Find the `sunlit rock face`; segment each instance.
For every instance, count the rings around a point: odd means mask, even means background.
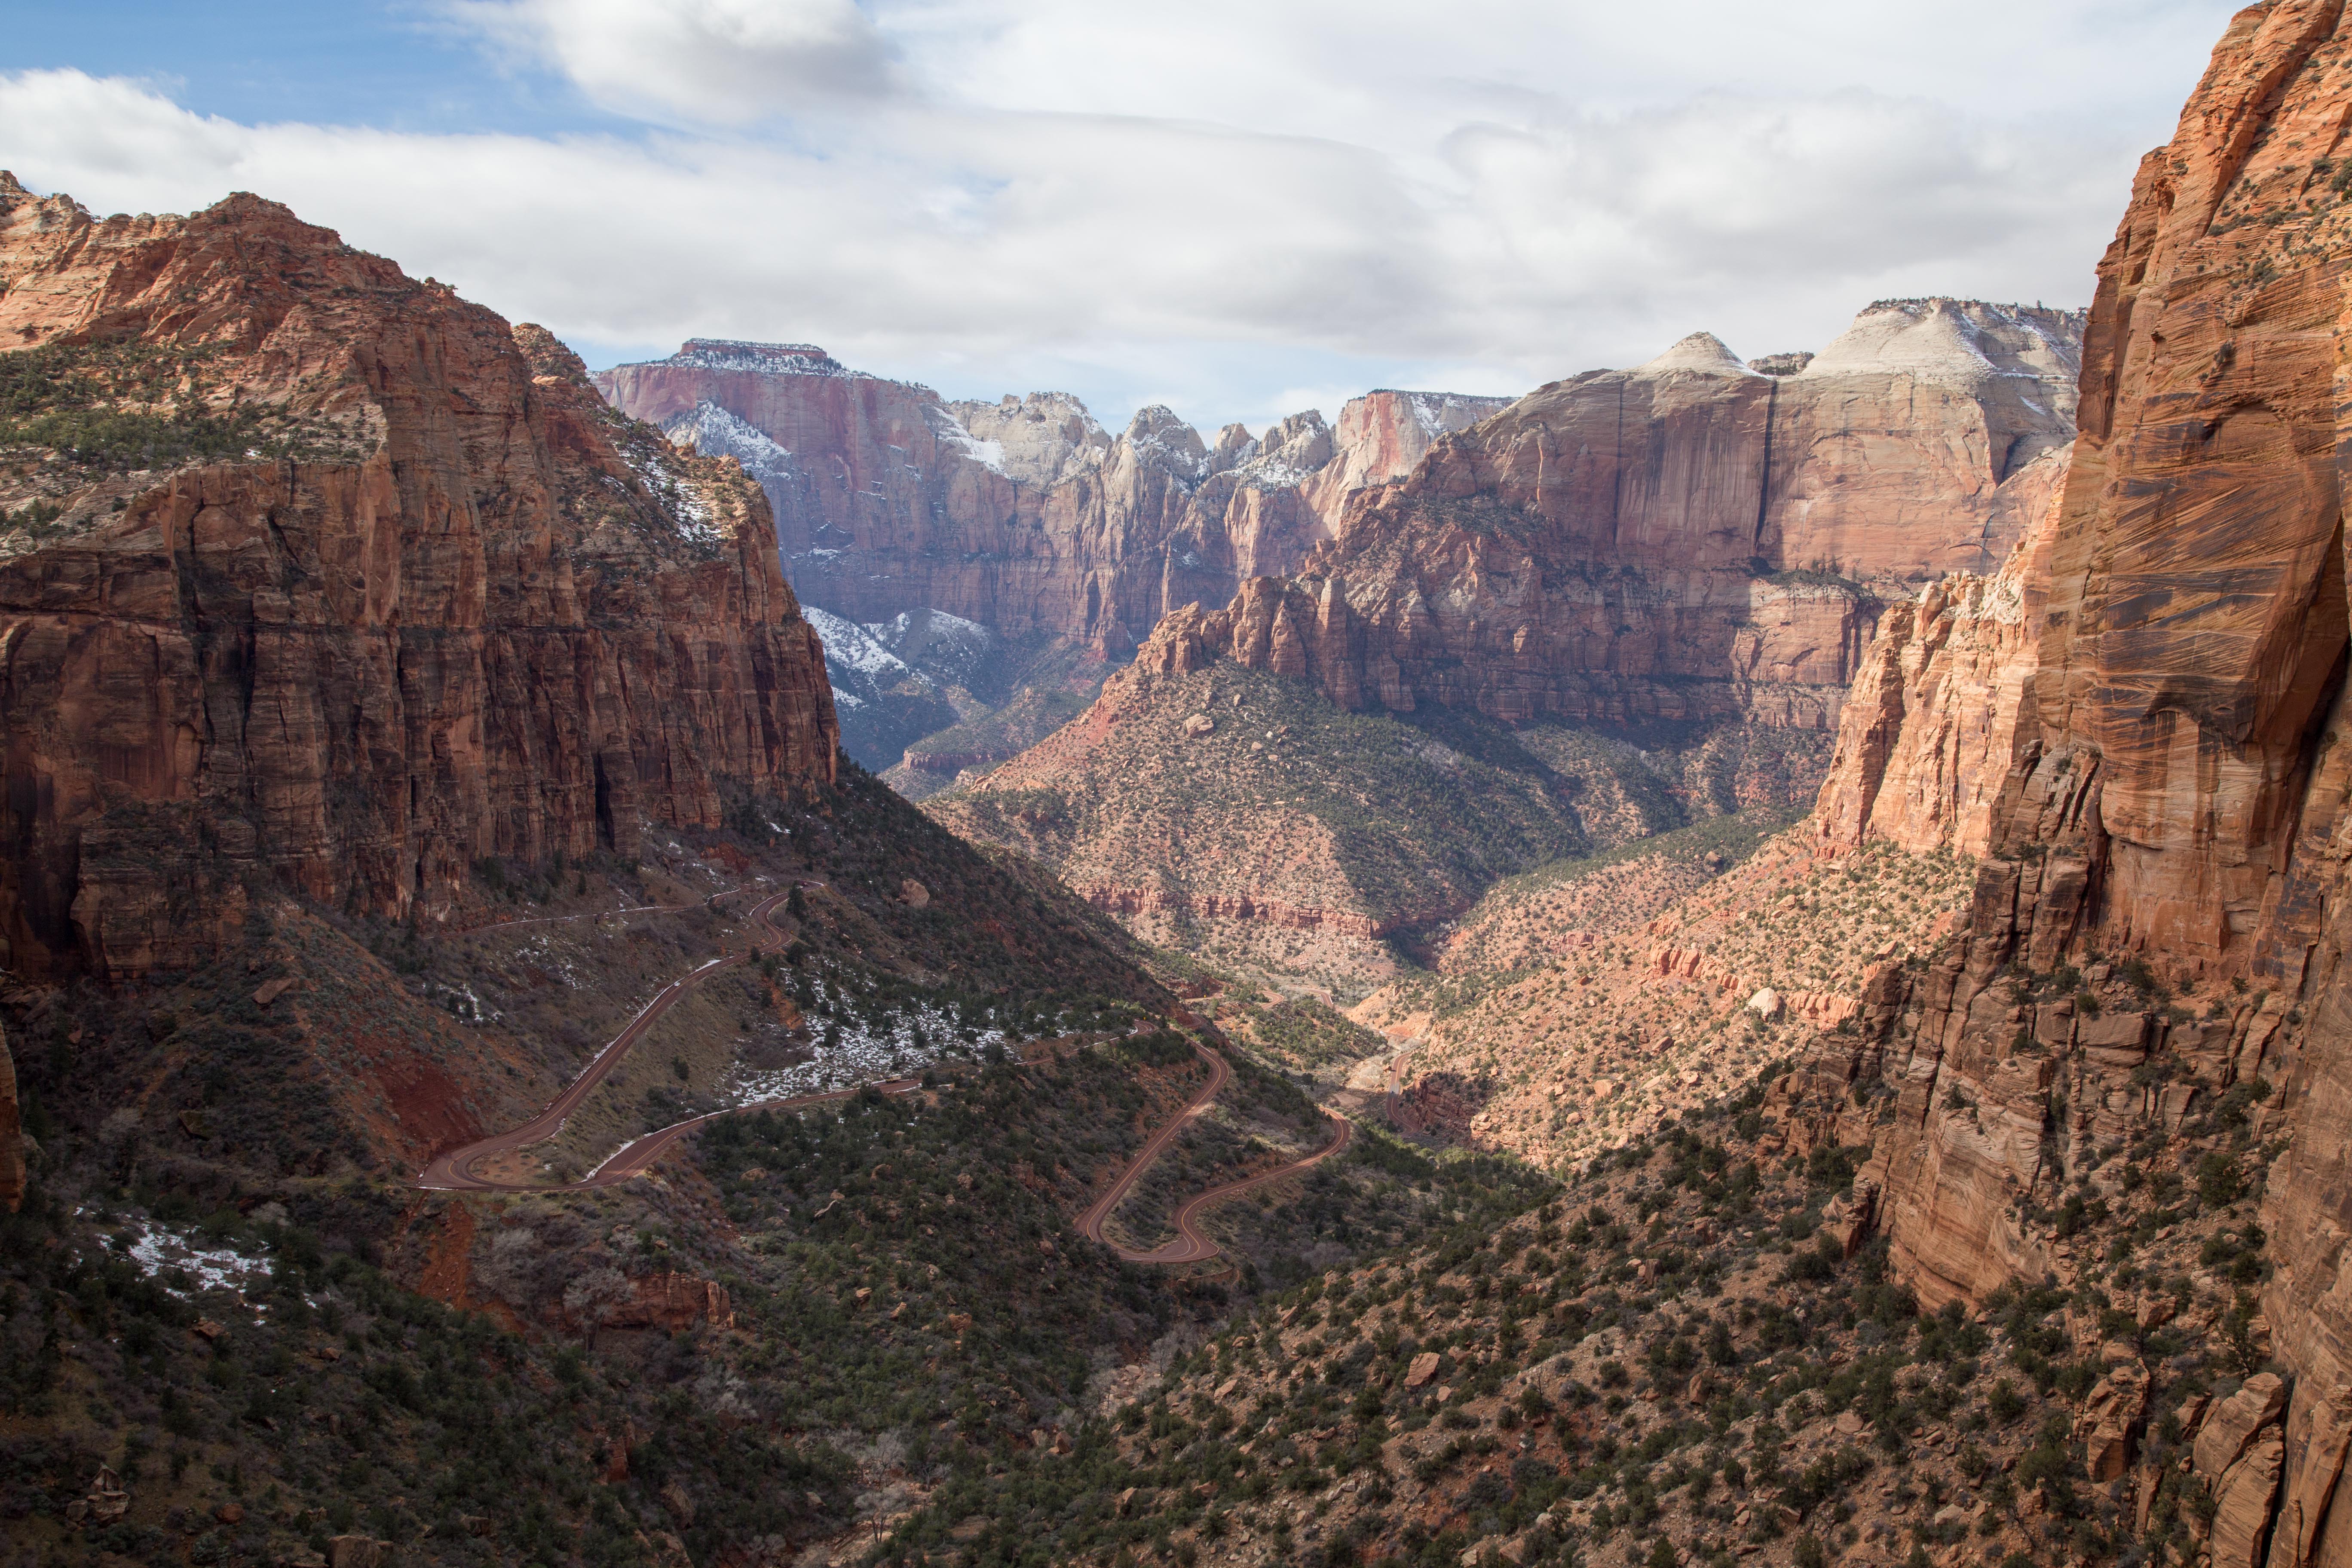
[[[836,732],[819,645],[779,570],[769,503],[733,461],[695,456],[604,406],[569,351],[255,197],[239,195],[193,216],[93,218],[65,195],[40,199],[0,177],[0,323],[27,393],[61,421],[111,407],[117,432],[52,451],[11,477],[0,554],[0,716],[11,853],[0,866],[1,961],[30,974],[82,967],[116,974],[195,963],[239,921],[258,873],[327,904],[398,918],[443,909],[478,858],[631,850],[646,820],[717,826],[729,788],[783,793],[833,779]]]

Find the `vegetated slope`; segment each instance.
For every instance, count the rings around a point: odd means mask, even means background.
[[[1601,1160],[1551,1201],[1499,1226],[1465,1226],[1438,1242],[1318,1279],[1236,1321],[1063,1454],[1021,1455],[1003,1474],[960,1477],[876,1550],[879,1562],[1070,1562],[1125,1553],[1139,1563],[1751,1563],[2174,1560],[2244,1541],[2225,1481],[2249,1433],[2284,1394],[2254,1335],[2249,1291],[2270,1269],[2242,1175],[2253,1148],[2241,1096],[2205,1118],[2102,1151],[2103,1191],[2032,1212],[2106,1261],[2070,1289],[2027,1282],[1996,1291],[1977,1309],[1929,1309],[1904,1284],[1847,1185],[1863,1151],[1806,1144],[1761,1083]],[[2127,1473],[2135,1436],[2150,1466]]]
[[[34,1150],[31,1186],[0,1250],[0,1333],[10,1343],[0,1462],[28,1541],[138,1554],[188,1538],[208,1554],[302,1555],[349,1535],[442,1563],[581,1555],[623,1563],[858,1548],[938,1482],[1069,1431],[1109,1393],[1134,1385],[1254,1289],[1542,1193],[1542,1178],[1378,1145],[1267,1194],[1221,1229],[1244,1258],[1242,1275],[1137,1269],[1076,1237],[1070,1221],[1197,1086],[1202,1068],[1183,1039],[1149,1027],[1171,1003],[1134,964],[1126,936],[1026,863],[983,857],[851,765],[838,784],[798,802],[743,797],[718,830],[647,826],[640,860],[484,861],[447,924],[380,921],[280,897],[260,900],[218,963],[144,982],[13,988],[5,998]],[[526,1119],[659,986],[747,935],[713,891],[794,884],[782,952],[698,986],[533,1162],[548,1181],[579,1174],[634,1133],[769,1090],[781,1071],[926,1077],[920,1092],[719,1120],[628,1186],[591,1192],[419,1198],[406,1181],[432,1152]],[[1141,1228],[1190,1191],[1277,1163],[1323,1119],[1286,1083],[1243,1062],[1244,1095],[1176,1160],[1129,1224]],[[76,1509],[103,1460],[130,1489],[119,1518]]]
[[[1093,664],[1071,668],[1045,684],[1025,684],[995,708],[925,736],[906,748],[898,763],[883,773],[886,781],[909,799],[923,800],[962,781],[967,773],[982,774],[1023,753],[1084,711],[1099,693],[1107,670],[1102,665]]]
[[[1029,752],[964,788],[927,800],[925,809],[960,832],[1030,851],[1084,896],[1157,941],[1246,959],[1261,952],[1296,970],[1338,975],[1387,966],[1381,938],[1457,908],[1488,880],[1583,846],[1571,805],[1549,772],[1490,725],[1433,732],[1388,719],[1346,714],[1284,679],[1229,667],[1161,680],[1116,682],[1088,712]]]
[[[1145,939],[1234,973],[1253,973],[1354,1000],[1396,970],[1396,942],[1419,944],[1435,924],[1459,913],[1497,881],[1622,838],[1757,803],[1780,805],[1793,788],[1811,792],[1828,756],[1791,768],[1781,732],[1734,728],[1708,732],[1680,752],[1669,735],[1644,750],[1627,740],[1547,726],[1522,731],[1441,709],[1405,719],[1346,712],[1299,681],[1226,661],[1165,674],[1142,665],[1112,679],[1092,708],[1019,758],[925,802],[928,812],[968,836],[1026,851]]]
[[[641,1046],[658,1089],[592,1122],[613,1140],[700,1109],[759,1053],[845,1058],[913,1012],[1012,1037],[1120,1035],[1167,1000],[1129,962],[1118,930],[1047,885],[1023,884],[857,773],[808,802],[746,799],[730,816],[749,830],[649,829],[646,859],[481,867],[451,925],[393,924],[278,899],[260,901],[218,963],[147,983],[13,989],[6,1001],[36,1152],[32,1187],[1,1258],[10,1353],[8,1469],[31,1540],[144,1552],[186,1518],[214,1552],[282,1553],[355,1532],[447,1562],[588,1553],[614,1561],[676,1561],[667,1532],[701,1556],[833,1533],[855,1519],[862,1442],[921,1425],[873,1390],[951,1415],[1018,1384],[1024,1403],[998,1424],[1019,1434],[1080,1393],[1097,1359],[1120,1360],[1188,1311],[1185,1297],[1087,1249],[1078,1291],[1007,1267],[1010,1238],[1057,1226],[1155,1121],[1151,1092],[1116,1047],[1033,1071],[943,1032],[926,1055],[955,1083],[915,1105],[852,1103],[808,1121],[845,1127],[771,1163],[794,1221],[907,1271],[938,1264],[982,1329],[945,1384],[844,1352],[872,1339],[797,1249],[767,1258],[688,1146],[654,1180],[606,1194],[419,1201],[405,1182],[430,1152],[526,1118],[653,989],[704,961],[727,934],[720,915],[622,911],[695,901],[717,888],[808,879],[787,962],[730,973],[748,984],[698,1029]],[[1002,1172],[937,1249],[925,1233],[818,1218],[803,1189],[873,1191],[876,1156],[911,1127],[935,1154],[910,1180]],[[66,1518],[102,1458],[126,1479],[132,1503],[121,1520]],[[705,1137],[792,1142],[800,1121]],[[1050,1173],[1037,1195],[1019,1184],[1024,1159]],[[820,976],[824,1005],[793,1004]]]
[[[1499,883],[1433,939],[1436,973],[1459,978],[1541,965],[1588,934],[1629,931],[1642,926],[1753,852],[1789,820],[1785,809],[1757,807],[1624,842],[1592,854],[1553,863]]]
[[[1352,1011],[1358,1020],[1412,1046],[1403,1108],[1410,1125],[1435,1127],[1553,1167],[1643,1135],[1659,1119],[1719,1096],[1773,1058],[1857,1016],[1873,973],[1917,963],[1961,915],[1975,873],[1972,860],[1945,852],[1916,857],[1882,844],[1832,863],[1815,859],[1810,834],[1801,824],[1648,920],[1585,930],[1554,929],[1539,948],[1498,943],[1501,967],[1461,967],[1393,984]]]

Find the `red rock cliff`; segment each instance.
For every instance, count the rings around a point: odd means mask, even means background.
[[[863,623],[926,609],[943,610],[1010,636],[1062,638],[1123,659],[1172,603],[1223,602],[1242,577],[1290,569],[1328,531],[1320,508],[1334,508],[1349,488],[1319,416],[1299,416],[1257,440],[1234,426],[1215,449],[1166,408],[1145,408],[1114,438],[1072,396],[1047,393],[991,404],[945,401],[929,388],[851,372],[813,347],[695,340],[667,361],[616,366],[595,379],[615,407],[692,439],[703,452],[736,454],[772,497],[786,565],[808,600]]]
[[[2169,144],[2143,161],[2119,234],[2102,262],[2082,369],[2081,433],[2048,546],[2016,577],[2015,619],[1963,659],[1929,650],[1907,698],[1850,707],[1842,773],[1823,799],[1832,839],[1874,831],[1967,841],[1979,819],[1988,856],[1962,939],[1923,975],[1884,974],[1872,991],[1868,1046],[1824,1052],[1787,1089],[1814,1111],[1813,1135],[1860,1141],[1845,1090],[1855,1076],[1879,1075],[1900,1089],[1869,1170],[1897,1258],[1929,1300],[1981,1294],[2019,1273],[2074,1272],[2075,1259],[2021,1216],[2092,1163],[2086,1152],[2179,1118],[2243,1079],[2282,1088],[2252,1131],[2288,1141],[2268,1173],[2262,1223],[2273,1239],[2263,1310],[2293,1393],[2247,1417],[2248,1466],[2199,1453],[2221,1499],[2230,1560],[2278,1565],[2352,1563],[2352,1512],[2335,1497],[2352,1436],[2352,911],[2345,874],[2352,832],[2352,718],[2345,707],[2347,609],[2342,500],[2352,242],[2344,133],[2352,36],[2340,0],[2278,0],[2234,17]],[[2037,975],[2120,956],[2141,960],[2180,1000],[2095,1017],[2026,993]],[[1998,742],[1972,749],[1979,763],[2010,759],[1982,817],[1933,775],[1964,751],[1936,738],[1958,705]],[[1896,621],[1873,663],[1908,668],[1917,628]],[[2014,720],[1982,710],[2009,699]]]
[[[1311,679],[1341,706],[1410,710],[1429,700],[1513,721],[1711,721],[1742,715],[1808,728],[1831,728],[1881,608],[1880,596],[1956,570],[1989,571],[2056,487],[2071,427],[2076,317],[1934,299],[1878,304],[1796,375],[1755,374],[1704,332],[1633,372],[1596,372],[1543,388],[1463,432],[1436,439],[1407,479],[1356,492],[1337,531],[1286,583],[1249,583],[1229,609],[1163,629],[1171,647],[1146,651],[1146,661],[1181,667],[1213,652]]]
[[[836,731],[818,643],[780,574],[767,501],[732,462],[691,457],[602,405],[570,352],[248,195],[188,217],[94,219],[62,195],[40,200],[0,178],[0,364],[16,395],[0,537],[0,715],[11,853],[0,865],[0,931],[16,968],[130,973],[199,958],[257,874],[283,879],[313,898],[394,916],[441,908],[476,858],[630,847],[644,820],[716,825],[729,788],[780,791],[832,778]]]

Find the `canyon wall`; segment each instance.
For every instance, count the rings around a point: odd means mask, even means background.
[[[1891,619],[1851,706],[1821,826],[1832,847],[1874,833],[1915,843],[1937,837],[1986,854],[1966,929],[1923,973],[1881,972],[1856,1040],[1830,1040],[1782,1089],[1808,1139],[1876,1142],[1866,1175],[1898,1261],[1930,1303],[2078,1265],[2071,1247],[2029,1217],[2084,1172],[2095,1194],[2116,1178],[2091,1155],[2158,1124],[2168,1132],[2239,1083],[2252,1119],[2235,1148],[2258,1185],[2274,1266],[2261,1303],[2289,1394],[2252,1415],[2246,1447],[2270,1455],[2261,1474],[2211,1464],[2233,1562],[2352,1563],[2352,1511],[2332,1506],[2352,1431],[2352,976],[2345,868],[2352,841],[2352,734],[2344,702],[2347,616],[2342,500],[2352,238],[2341,138],[2352,36],[2339,0],[2284,0],[2235,16],[2168,144],[2142,162],[2123,225],[2103,261],[2085,343],[2078,442],[2050,533],[1993,584],[1966,584]],[[2146,998],[2132,1011],[2078,1009],[2072,967],[2095,983],[2126,965]],[[1855,1110],[1863,1079],[1895,1089],[1892,1121],[1879,1129]]]
[[[1410,711],[1429,701],[1510,721],[1712,722],[1738,717],[1830,731],[1885,599],[1950,573],[1990,571],[2047,505],[2065,473],[2081,323],[2079,314],[1940,300],[1881,302],[1791,375],[1759,374],[1703,332],[1632,372],[1594,372],[1542,388],[1465,432],[1434,442],[1407,479],[1354,494],[1335,532],[1286,581],[1249,582],[1229,607],[1169,625],[1143,658],[1162,668],[1192,668],[1214,654],[1307,679],[1341,707]]]
[[[693,455],[604,406],[570,351],[247,195],[187,217],[93,218],[64,195],[42,199],[0,179],[0,364],[13,393],[0,493],[0,712],[10,854],[0,865],[0,961],[31,975],[82,967],[114,975],[195,962],[267,877],[323,902],[391,918],[440,911],[478,858],[631,850],[646,820],[717,826],[732,790],[789,791],[832,779],[837,734],[819,646],[780,572],[769,502],[733,460]]]
[[[927,610],[945,611],[1015,639],[1035,636],[1077,643],[1123,660],[1168,609],[1191,602],[1224,604],[1242,579],[1291,570],[1329,531],[1349,493],[1406,473],[1435,439],[1507,405],[1508,399],[1380,391],[1347,404],[1336,432],[1310,410],[1256,435],[1229,425],[1213,445],[1166,408],[1146,407],[1115,437],[1068,394],[1043,393],[995,402],[948,402],[928,388],[851,372],[814,347],[696,340],[665,361],[621,365],[594,378],[614,407],[692,439],[704,454],[734,454],[769,490],[787,569],[803,597],[857,622],[873,624]]]

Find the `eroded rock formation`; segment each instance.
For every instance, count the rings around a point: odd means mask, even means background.
[[[693,439],[702,452],[737,455],[772,495],[787,567],[803,595],[858,623],[938,609],[1011,637],[1063,639],[1124,659],[1169,608],[1194,601],[1221,605],[1244,578],[1289,571],[1330,531],[1350,493],[1406,473],[1435,440],[1507,405],[1508,399],[1382,390],[1347,404],[1336,432],[1313,410],[1291,416],[1257,436],[1230,425],[1213,445],[1165,407],[1145,407],[1114,437],[1070,395],[1045,392],[991,403],[945,401],[929,388],[848,371],[815,347],[694,340],[667,360],[618,366],[595,379],[615,407]]]
[[[1695,334],[1633,372],[1595,372],[1542,388],[1462,434],[1434,442],[1409,479],[1357,493],[1332,539],[1286,581],[1249,582],[1227,608],[1171,621],[1140,659],[1162,668],[1192,668],[1214,655],[1308,679],[1340,706],[1408,711],[1433,702],[1515,722],[1712,722],[1745,715],[1800,727],[1832,730],[1883,600],[1952,571],[1990,571],[2047,504],[2064,471],[2079,322],[2075,314],[1930,299],[1877,304],[1795,374],[1751,372],[1708,333]]]
[[[631,849],[644,820],[717,825],[730,790],[783,791],[832,778],[836,731],[817,643],[779,571],[768,502],[733,461],[688,454],[603,405],[568,350],[247,195],[187,217],[93,218],[64,195],[40,199],[0,179],[0,368],[15,389],[0,552],[0,717],[11,853],[0,866],[0,927],[9,964],[32,973],[80,965],[116,974],[194,962],[239,917],[254,876],[278,877],[320,901],[396,918],[441,908],[478,858]]]
[[[2336,1497],[2352,1430],[2352,1325],[2344,1257],[2352,1182],[2352,930],[2345,886],[2352,745],[2344,700],[2347,615],[2341,482],[2352,227],[2339,146],[2352,30],[2337,0],[2281,0],[2234,17],[2169,144],[2144,160],[2118,236],[2101,264],[2084,361],[2080,436],[2044,562],[2027,565],[2013,597],[1971,585],[1962,599],[2012,605],[2021,620],[1953,614],[1942,645],[1897,621],[1873,668],[1922,671],[1905,697],[1851,708],[1827,832],[1983,838],[1987,855],[1964,935],[1923,974],[1881,976],[1860,1047],[1825,1050],[1787,1087],[1821,1137],[1868,1138],[1847,1106],[1854,1079],[1876,1077],[1898,1091],[1872,1163],[1895,1256],[1928,1300],[1979,1296],[2011,1277],[2071,1267],[2064,1247],[2027,1234],[2021,1215],[2090,1166],[2089,1151],[2180,1119],[2239,1084],[2252,1133],[2288,1140],[2268,1173],[2262,1216],[2276,1267],[2262,1301],[2285,1384],[2247,1387],[2210,1415],[2196,1455],[2218,1501],[2213,1561],[2276,1565],[2352,1562],[2352,1512]],[[2086,1016],[2063,992],[2069,963],[2093,977],[2122,960],[2147,977],[2146,1010]],[[1989,812],[1982,784],[2005,752],[2009,758]]]

